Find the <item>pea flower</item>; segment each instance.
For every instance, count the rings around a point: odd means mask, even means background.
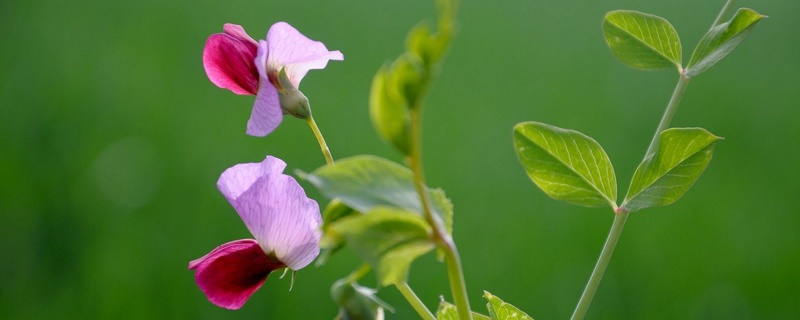
[[[273,131],[280,123],[285,113],[306,119],[310,114],[307,98],[298,90],[300,82],[310,69],[323,69],[329,60],[344,60],[340,51],[329,51],[322,42],[312,40],[306,37],[286,22],[277,22],[270,27],[265,40],[254,41],[240,25],[224,24],[224,33],[214,34],[209,37],[204,47],[203,56],[204,67],[211,82],[220,87],[241,95],[257,95],[247,126],[247,134],[255,136],[265,136]]]
[[[255,239],[242,239],[223,244],[204,256],[189,263],[189,270],[195,270],[196,283],[211,302],[218,306],[229,309],[239,309],[256,290],[260,288],[272,271],[284,268],[299,270],[311,263],[319,253],[321,215],[317,203],[308,197],[295,179],[282,173],[286,166],[284,161],[268,155],[261,163],[238,164],[224,171],[217,182],[218,188],[238,213],[246,226]]]

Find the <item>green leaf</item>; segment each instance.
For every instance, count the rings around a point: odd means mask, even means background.
[[[359,212],[368,212],[378,206],[387,206],[404,209],[422,216],[422,206],[414,183],[413,172],[407,168],[385,159],[373,156],[357,156],[340,160],[334,164],[321,167],[311,173],[298,172],[299,176],[308,181],[316,187],[327,197],[332,199],[337,198],[350,207]],[[434,217],[445,227],[448,232],[452,232],[452,218],[453,212],[452,205],[441,189],[427,189]]]
[[[408,138],[409,122],[408,102],[404,95],[398,91],[396,78],[399,77],[394,67],[384,66],[376,73],[373,79],[370,96],[369,107],[371,119],[376,130],[382,139],[396,148],[404,154],[408,154],[409,150]]]
[[[660,17],[635,11],[617,10],[606,14],[603,25],[603,31],[605,39],[612,52],[620,61],[634,68],[649,70],[667,68],[675,65],[680,72],[682,55],[680,39],[674,27],[666,20]]]
[[[640,164],[635,173],[625,200],[621,207],[630,212],[646,208],[669,205],[679,199],[699,177],[708,165],[712,157],[714,143],[722,139],[701,128],[672,128],[661,132],[659,147],[655,154],[648,157]]]
[[[344,236],[348,244],[359,256],[373,265],[380,284],[384,286],[406,281],[409,265],[418,257],[432,250],[436,246],[432,240],[432,230],[425,220],[421,217],[400,209],[388,207],[376,207],[367,214],[350,216],[342,219],[330,226],[336,233]]]
[[[754,26],[762,19],[767,17],[747,8],[740,8],[730,21],[714,26],[706,33],[697,46],[688,65],[686,74],[689,76],[694,76],[703,72],[722,59],[739,45],[752,31]]]
[[[600,145],[593,139],[577,131],[564,129],[537,122],[526,122],[515,125],[514,141],[518,156],[530,178],[550,197],[570,203],[590,207],[606,205],[616,208],[616,180],[610,159]]]
[[[484,291],[483,297],[488,301],[487,306],[492,320],[532,320],[534,319],[514,306],[505,302],[499,298],[486,291]]]
[[[333,199],[328,205],[322,213],[323,223],[322,228],[323,234],[320,243],[321,252],[316,260],[316,265],[320,266],[327,262],[331,255],[343,247],[345,243],[345,239],[340,235],[333,231],[330,226],[337,221],[345,217],[361,213],[354,210],[346,205],[338,199]]]
[[[459,320],[456,306],[445,301],[441,301],[437,313],[437,320]],[[491,318],[487,316],[474,312],[472,312],[472,316],[473,320],[491,320]]]
[[[424,21],[419,23],[410,30],[406,38],[406,50],[415,55],[427,66],[431,66],[440,60],[447,48],[448,40],[447,38],[442,36],[441,33],[433,33],[431,28],[430,23]]]

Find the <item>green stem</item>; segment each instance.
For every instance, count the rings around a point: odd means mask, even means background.
[[[472,320],[467,292],[460,260],[456,246],[452,239],[442,225],[439,218],[435,217],[430,207],[421,158],[421,105],[415,105],[410,109],[411,121],[411,145],[409,159],[410,165],[414,175],[415,187],[420,198],[421,204],[426,221],[433,227],[433,237],[439,248],[444,251],[448,275],[450,282],[453,298],[460,320]]]
[[[395,284],[396,287],[414,309],[421,317],[424,320],[436,320],[435,316],[431,313],[409,286],[406,282],[404,282]]]
[[[686,69],[680,69],[680,77],[672,96],[651,142],[645,157],[645,159],[653,154],[657,151],[661,133],[668,128],[682,97],[691,78],[685,74]],[[719,24],[722,19],[726,16],[732,7],[734,0],[727,0],[726,4],[723,7],[716,18],[711,27],[712,28]]]
[[[603,276],[614,250],[620,236],[629,213],[624,210],[620,210],[615,215],[613,224],[598,260],[585,289],[571,318],[573,320],[579,320],[583,319],[586,313]]]
[[[322,135],[320,130],[313,118],[313,116],[308,116],[307,121],[319,144],[322,152],[325,158],[328,165],[330,165],[334,163],[332,156],[323,136]]]
[[[449,281],[451,285],[451,290],[453,294],[455,303],[460,320],[472,320],[472,314],[469,304],[466,287],[465,280],[459,255],[455,244],[449,236],[443,239],[443,244],[439,246],[445,248],[444,251]]]
[[[691,77],[685,75],[683,71],[682,71],[678,82],[670,100],[658,126],[645,155],[645,159],[646,159],[656,153],[660,140],[660,134],[669,127],[671,121],[675,113]]]
[[[711,28],[712,28],[719,24],[729,12],[733,5],[734,0],[728,0],[724,6],[711,26]]]
[[[363,263],[359,268],[355,270],[351,273],[345,278],[348,283],[353,283],[359,280],[360,279],[369,272],[371,271],[371,265],[368,263]]]

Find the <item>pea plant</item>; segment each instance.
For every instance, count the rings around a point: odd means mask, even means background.
[[[283,172],[287,163],[269,154],[261,162],[236,164],[222,173],[216,186],[238,214],[253,237],[223,244],[188,264],[200,289],[214,305],[230,309],[240,309],[273,271],[295,274],[315,260],[319,267],[345,247],[364,260],[351,273],[332,283],[331,294],[339,309],[336,319],[382,319],[392,308],[377,297],[378,288],[363,287],[358,281],[373,272],[379,287],[395,287],[422,319],[533,319],[527,313],[485,291],[486,310],[473,311],[453,230],[453,206],[443,190],[428,186],[422,159],[422,116],[428,89],[439,73],[456,32],[457,0],[436,0],[437,16],[435,22],[420,22],[407,35],[404,52],[378,70],[372,81],[369,103],[370,116],[378,135],[404,157],[403,165],[370,154],[334,160],[312,113],[308,97],[299,90],[300,82],[311,69],[323,69],[329,61],[344,60],[343,54],[307,37],[286,22],[274,23],[263,40],[253,40],[240,25],[226,24],[222,33],[209,36],[203,52],[203,63],[211,83],[240,95],[256,95],[246,134],[262,137],[277,129],[286,114],[306,121],[319,144],[326,164],[316,169],[294,173],[318,189],[329,201],[322,211],[316,200],[310,199],[295,178]],[[684,67],[681,41],[674,27],[664,18],[642,12],[622,10],[606,13],[601,31],[613,55],[629,67],[646,70],[673,68],[678,72],[678,83],[621,203],[617,204],[617,181],[611,160],[597,141],[580,132],[533,121],[519,123],[514,127],[513,142],[522,167],[536,186],[553,199],[585,207],[609,206],[615,218],[595,267],[571,318],[583,320],[628,218],[631,212],[672,204],[688,191],[712,160],[714,144],[722,139],[702,128],[670,128],[670,123],[690,80],[708,70],[736,48],[765,16],[746,8],[740,8],[729,18],[733,0],[729,0],[698,44]],[[444,264],[450,285],[450,299],[442,299],[437,310],[429,310],[406,282],[414,260],[433,251]]]

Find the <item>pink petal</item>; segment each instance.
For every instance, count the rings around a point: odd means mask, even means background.
[[[236,197],[227,197],[261,247],[263,251],[274,256],[293,270],[298,270],[308,265],[319,253],[320,230],[321,218],[318,205],[314,200],[308,198],[302,188],[293,177],[274,171],[265,174],[265,168],[259,171],[251,164],[234,166],[223,173],[218,183],[223,194],[234,195],[238,193]],[[268,157],[260,165],[273,169],[277,167],[272,157]],[[256,177],[242,178],[247,175],[251,175]]]
[[[240,26],[232,25],[225,25],[226,34],[213,34],[207,39],[203,53],[203,62],[205,70],[211,82],[219,87],[228,89],[237,94],[248,95],[256,94],[258,87],[258,71],[255,66],[254,59],[257,53],[257,43],[249,37]]]
[[[271,260],[261,249],[256,241],[249,239],[244,239],[226,243],[216,248],[206,255],[189,263],[189,270],[196,270],[195,279],[197,284],[211,302],[218,306],[229,309],[239,309],[256,290],[261,287],[269,273],[285,266],[279,262]]]
[[[260,82],[258,91],[249,120],[248,119],[246,134],[253,136],[262,137],[267,135],[276,129],[283,119],[283,111],[280,105],[280,100],[277,89],[266,79],[262,77]]]
[[[221,193],[232,203],[243,193],[251,187],[255,181],[267,174],[281,174],[287,165],[283,160],[268,155],[261,163],[248,163],[238,164],[224,171],[218,180],[217,186]]]
[[[267,63],[267,68],[269,72],[279,72],[281,68],[285,67],[287,75],[296,88],[299,88],[299,84],[302,79],[310,69],[320,69],[324,68],[329,60],[343,60],[343,55],[338,51],[328,51],[327,47],[321,42],[312,40],[306,37],[286,22],[278,22],[271,26],[267,35],[267,42],[269,46],[269,55]]]
[[[319,243],[321,235],[318,229],[321,223],[321,218],[318,205],[315,201],[307,198],[303,189],[292,177],[284,175],[268,175],[256,181],[250,189],[242,194],[237,200],[234,207],[250,230],[264,251],[268,253],[272,252],[276,258],[294,270],[298,270],[309,264],[319,253]]]

